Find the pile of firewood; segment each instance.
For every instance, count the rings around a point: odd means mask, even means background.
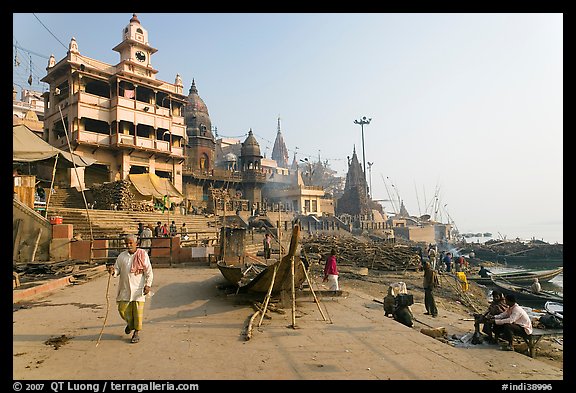
[[[361,267],[366,267],[372,269],[391,271],[402,270],[416,270],[420,264],[419,254],[408,246],[382,242],[376,242],[369,240],[361,240],[352,236],[340,237],[321,234],[315,234],[302,240],[302,250],[311,262],[317,261],[321,257],[323,261],[330,252],[332,248],[336,248],[337,264],[342,265]]]
[[[119,181],[110,182],[99,185],[93,185],[92,190],[95,204],[99,209],[122,210],[132,210],[132,205],[134,202],[134,195],[130,188],[131,182],[128,180],[121,180]]]

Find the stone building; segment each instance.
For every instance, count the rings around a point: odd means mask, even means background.
[[[45,106],[44,131],[46,140],[53,146],[66,150],[70,147],[78,154],[96,159],[97,163],[80,170],[78,178],[70,172],[70,185],[89,187],[93,184],[127,179],[130,174],[152,173],[169,180],[178,191],[182,189],[182,165],[186,157],[184,147],[187,138],[183,112],[186,101],[180,76],[176,74],[174,83],[157,80],[151,57],[158,51],[150,45],[147,31],[134,14],[122,31],[122,41],[112,49],[120,54],[119,64],[111,65],[83,55],[75,38],[71,39],[66,57],[57,62],[52,55],[48,61],[47,75],[41,80],[49,84],[49,92],[45,93]]]

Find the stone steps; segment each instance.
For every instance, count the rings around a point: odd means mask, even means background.
[[[108,237],[116,237],[120,234],[133,233],[137,233],[138,229],[138,223],[141,222],[146,225],[151,223],[154,228],[158,221],[170,224],[174,220],[179,232],[183,222],[185,222],[189,234],[196,233],[205,233],[211,237],[215,236],[218,231],[219,223],[219,217],[206,217],[202,215],[182,215],[178,213],[168,215],[167,213],[155,212],[117,211],[109,210],[68,208],[62,207],[54,208],[50,207],[48,216],[62,216],[64,224],[72,224],[74,227],[74,235],[79,234],[85,239],[90,239],[90,229],[89,220],[92,227],[92,233],[94,238]]]

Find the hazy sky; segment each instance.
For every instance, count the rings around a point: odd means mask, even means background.
[[[292,160],[295,150],[299,159],[324,160],[343,177],[347,171],[346,159],[355,149],[362,164],[363,156],[361,127],[353,121],[368,116],[372,122],[364,127],[365,161],[374,163],[367,175],[375,199],[401,199],[411,215],[430,214],[443,221],[453,221],[460,232],[490,232],[498,236],[544,239],[549,242],[563,242],[563,13],[382,13],[372,14],[338,13],[181,13],[138,13],[138,18],[149,35],[149,44],[158,50],[151,61],[159,79],[173,83],[177,72],[182,77],[187,95],[193,78],[220,136],[244,138],[252,128],[264,154],[270,158],[277,130],[277,117],[281,117],[281,130]],[[39,81],[44,75],[50,53],[60,61],[66,54],[71,37],[75,37],[82,55],[115,65],[119,62],[119,54],[111,49],[121,42],[123,28],[129,24],[132,13],[60,14],[13,14],[13,43],[25,49],[18,49],[19,66],[14,68],[14,83],[26,87],[32,59],[33,87],[44,92],[48,87]],[[382,202],[386,211],[393,212],[395,207],[389,202]]]

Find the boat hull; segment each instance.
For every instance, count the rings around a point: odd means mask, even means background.
[[[232,284],[237,285],[243,277],[243,272],[240,266],[231,265],[227,265],[225,261],[221,260],[217,262],[217,266],[223,276],[228,282]]]
[[[545,309],[547,313],[551,314],[563,320],[563,303],[560,303],[552,301],[547,301],[544,306],[544,310]]]
[[[253,276],[248,276],[244,270],[239,266],[230,266],[220,260],[217,265],[225,279],[233,284],[238,286],[241,291],[261,293],[266,293],[270,290],[274,294],[284,290],[290,291],[293,283],[295,289],[299,288],[306,280],[306,268],[303,262],[299,257],[295,255],[299,239],[299,225],[294,225],[288,254],[276,262],[266,267]]]
[[[477,275],[468,276],[467,279],[476,283],[486,285],[490,285],[492,281],[492,278],[497,279],[503,279],[514,284],[529,285],[533,282],[534,278],[538,278],[539,282],[546,282],[551,280],[563,272],[563,266],[558,268],[549,270],[529,271],[502,273],[497,273],[487,277],[481,277]]]
[[[510,283],[497,279],[492,281],[493,286],[498,289],[504,294],[510,294],[514,295],[518,303],[523,305],[538,306],[542,306],[546,304],[546,302],[554,302],[563,304],[563,296],[559,294],[549,291],[541,291],[537,293],[534,292],[528,287],[523,286]]]

